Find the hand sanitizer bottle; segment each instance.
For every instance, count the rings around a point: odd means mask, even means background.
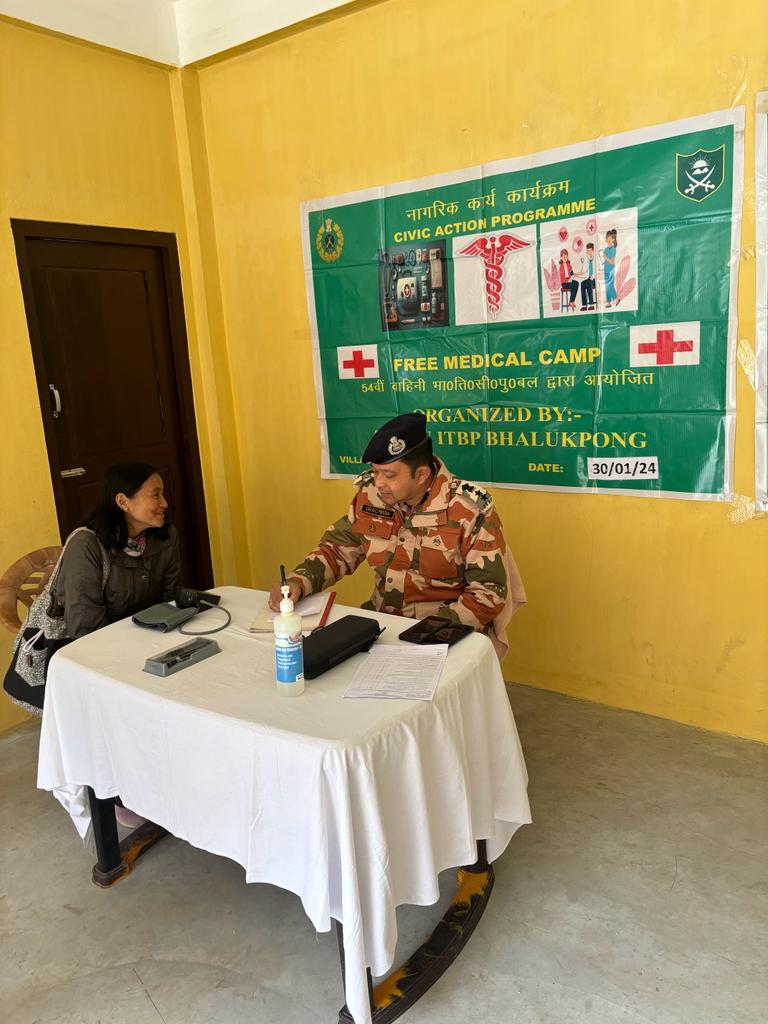
[[[278,692],[282,695],[291,697],[301,695],[304,691],[302,618],[294,610],[294,605],[290,598],[290,588],[286,585],[282,585],[281,590],[283,596],[280,605],[280,613],[274,620],[276,668],[276,683]]]

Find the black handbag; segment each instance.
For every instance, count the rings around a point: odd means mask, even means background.
[[[41,714],[43,706],[45,693],[45,681],[42,684],[32,684],[17,671],[17,665],[20,659],[29,657],[23,645],[39,632],[34,627],[20,631],[22,641],[14,650],[11,664],[4,677],[3,688],[6,694],[14,703],[35,714]],[[47,675],[48,663],[55,652],[73,641],[70,637],[50,638],[43,636],[35,639],[32,650],[42,669],[44,680]]]

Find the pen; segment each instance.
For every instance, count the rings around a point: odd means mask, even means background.
[[[332,606],[336,596],[336,591],[331,591],[319,622],[316,628],[317,630],[325,626]]]
[[[186,661],[191,657],[191,653],[187,653],[182,655],[176,656],[166,663],[169,668]]]

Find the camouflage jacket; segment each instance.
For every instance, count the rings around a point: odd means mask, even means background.
[[[421,503],[412,510],[404,505],[386,506],[377,491],[370,469],[354,481],[357,490],[347,513],[328,528],[317,546],[294,570],[306,595],[325,589],[352,572],[366,559],[374,571],[375,588],[369,604],[376,610],[416,618],[437,614],[489,634],[500,657],[507,651],[506,627],[514,611],[526,600],[520,577],[504,539],[501,523],[489,493],[452,475],[441,460],[435,459],[436,471],[430,490]]]

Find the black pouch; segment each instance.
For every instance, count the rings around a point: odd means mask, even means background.
[[[368,650],[383,631],[376,620],[354,615],[348,615],[310,634],[303,642],[304,675],[307,680],[315,678],[357,653]]]

